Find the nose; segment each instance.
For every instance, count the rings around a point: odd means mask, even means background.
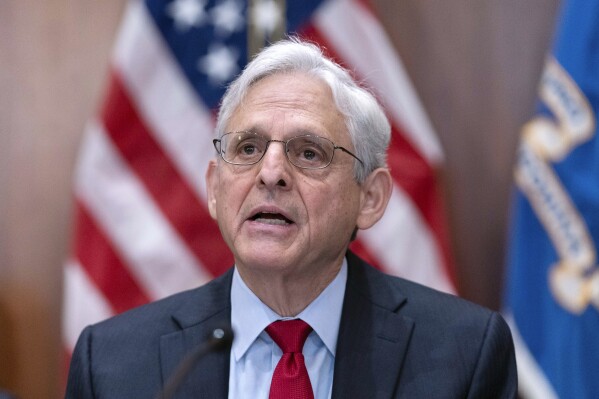
[[[282,187],[289,188],[291,183],[291,170],[292,166],[288,160],[285,151],[285,143],[278,140],[271,140],[261,161],[259,164],[259,172],[257,178],[257,183],[270,189],[277,187]]]

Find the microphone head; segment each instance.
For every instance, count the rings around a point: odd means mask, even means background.
[[[228,326],[221,326],[214,329],[211,333],[209,339],[214,349],[219,350],[223,350],[226,348],[230,347],[232,343],[234,338],[234,334],[232,328]]]

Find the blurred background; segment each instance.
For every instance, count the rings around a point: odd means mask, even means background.
[[[96,112],[106,83],[109,59],[126,0],[4,0],[0,2],[0,385],[25,399],[60,397],[63,370],[61,337],[62,266],[69,252],[72,216],[72,186],[74,167],[86,121]],[[553,35],[559,0],[372,0],[372,4],[400,56],[441,141],[447,159],[441,171],[459,293],[463,297],[497,310],[501,307],[513,165],[520,128],[533,113],[539,76]]]

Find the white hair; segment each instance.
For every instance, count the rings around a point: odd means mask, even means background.
[[[324,56],[322,51],[318,46],[293,38],[280,41],[264,49],[247,65],[242,73],[228,88],[223,98],[217,120],[216,133],[219,137],[226,133],[225,129],[234,113],[240,105],[254,83],[266,77],[279,73],[300,72],[308,74],[322,80],[331,89],[333,98],[338,109],[344,117],[346,127],[355,149],[356,156],[362,160],[364,165],[354,160],[354,175],[357,182],[362,183],[373,170],[379,167],[386,167],[386,154],[390,138],[390,126],[382,108],[373,95],[354,81],[347,70]]]

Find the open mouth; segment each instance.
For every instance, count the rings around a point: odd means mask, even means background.
[[[275,225],[287,225],[293,223],[293,222],[281,214],[279,213],[259,212],[250,218],[250,220],[255,221],[261,223]]]

